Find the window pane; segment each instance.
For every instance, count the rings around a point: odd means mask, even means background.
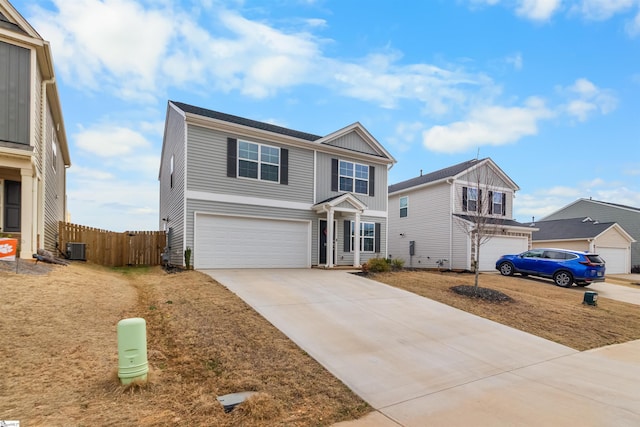
[[[273,147],[263,146],[262,145],[261,157],[261,161],[263,162],[275,164],[279,164],[279,149]]]
[[[362,250],[366,252],[373,252],[374,250],[374,239],[372,238],[365,238],[364,237],[363,242]]]
[[[362,236],[373,237],[375,234],[375,224],[373,223],[361,223],[361,232]]]
[[[348,162],[340,161],[340,175],[342,176],[346,176],[353,177],[353,163]]]
[[[406,208],[401,208],[400,211],[400,216],[401,218],[406,217],[407,217],[408,213],[408,209]]]
[[[355,167],[355,173],[356,173],[355,177],[358,178],[368,180],[368,177],[369,167],[364,165],[356,164]]]
[[[406,208],[408,205],[408,197],[404,197],[400,198],[400,208]]]
[[[501,204],[502,202],[502,194],[504,193],[498,192],[493,192],[493,203],[496,203]]]
[[[353,179],[351,178],[344,177],[340,177],[340,183],[339,190],[342,191],[353,191]]]
[[[257,161],[258,159],[258,145],[242,141],[239,141],[239,148],[238,155],[240,159],[254,160]]]
[[[477,189],[475,188],[468,188],[467,194],[468,200],[472,200],[476,201],[477,199]]]
[[[278,182],[279,180],[279,172],[278,174],[279,167],[274,165],[262,164],[261,167],[261,179],[264,180]]]
[[[243,160],[239,160],[238,175],[242,177],[254,178],[257,179],[258,177],[258,164],[254,162]]]
[[[357,193],[364,194],[368,194],[368,181],[356,180],[355,183],[356,183],[355,192]]]

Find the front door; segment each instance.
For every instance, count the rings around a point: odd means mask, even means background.
[[[21,232],[21,183],[16,181],[11,181],[5,180],[4,196],[4,226],[2,227],[2,231],[7,232]]]
[[[327,264],[326,252],[327,240],[327,220],[320,220],[319,257],[319,265]],[[336,250],[336,246],[334,242],[333,251],[333,263],[335,266]],[[336,223],[334,220],[334,229],[333,227],[334,235],[334,241],[335,243],[336,227]]]

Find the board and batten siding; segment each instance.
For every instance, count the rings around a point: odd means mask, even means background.
[[[451,237],[450,190],[450,184],[442,183],[424,188],[395,193],[389,199],[389,255],[393,258],[400,258],[404,260],[406,267],[425,268],[437,268],[437,260],[450,258],[449,250]],[[399,199],[408,195],[408,216],[400,219],[400,212]],[[415,241],[415,256],[410,256],[409,249],[410,241]],[[444,267],[449,269],[449,264],[445,262]]]
[[[188,125],[188,151],[187,166],[188,174],[187,189],[218,194],[241,195],[248,197],[256,197],[277,200],[313,203],[313,151],[294,147],[285,146],[265,140],[241,138],[210,129],[192,125]],[[244,178],[233,178],[227,176],[227,141],[229,137],[244,141],[289,149],[288,160],[289,167],[287,184]]]
[[[349,133],[326,143],[326,145],[329,145],[343,148],[358,152],[370,154],[377,155],[379,154],[363,139],[355,132],[349,132]]]
[[[184,225],[185,219],[185,162],[185,121],[183,115],[169,105],[167,116],[165,136],[161,163],[160,178],[160,207],[159,228],[167,232],[170,248],[170,263],[177,265],[184,265],[183,253],[186,247],[184,239],[185,229]],[[174,162],[173,187],[171,183],[171,159],[173,155]],[[164,225],[162,218],[169,219]]]
[[[624,229],[627,233],[633,237],[636,241],[631,243],[631,267],[640,266],[640,211],[621,207],[616,207],[588,200],[578,200],[577,202],[541,219],[547,220],[551,220],[589,217],[600,222],[615,222]]]
[[[30,49],[25,48],[0,41],[0,141],[4,141],[27,145],[31,144],[30,136],[31,98],[31,62],[32,58]]]
[[[336,159],[363,164],[375,167],[374,190],[374,196],[364,195],[366,194],[351,193],[367,206],[367,210],[380,211],[386,212],[388,203],[387,196],[387,165],[383,164],[367,163],[360,160],[355,160],[346,156],[339,156],[318,152],[317,155],[317,177],[316,181],[317,189],[317,203],[339,195],[344,194],[344,192],[331,191],[332,159]]]

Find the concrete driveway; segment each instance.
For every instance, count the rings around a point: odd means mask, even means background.
[[[535,425],[640,426],[640,340],[583,353],[467,313],[410,293],[342,271],[306,270],[214,270],[204,271],[244,300],[377,410],[373,414],[354,422],[342,423],[341,426],[492,426]]]
[[[640,286],[635,287],[615,284],[608,282],[601,282],[597,283],[594,283],[583,289],[598,292],[598,297],[603,297],[633,304],[640,305]]]

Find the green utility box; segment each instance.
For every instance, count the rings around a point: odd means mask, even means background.
[[[127,385],[134,381],[146,381],[148,372],[147,350],[146,337],[146,321],[142,318],[130,318],[119,321],[117,327],[118,351],[119,360],[118,365],[118,376],[122,384]]]
[[[594,306],[597,306],[597,302],[598,296],[597,292],[592,291],[588,291],[584,293],[583,304]]]

